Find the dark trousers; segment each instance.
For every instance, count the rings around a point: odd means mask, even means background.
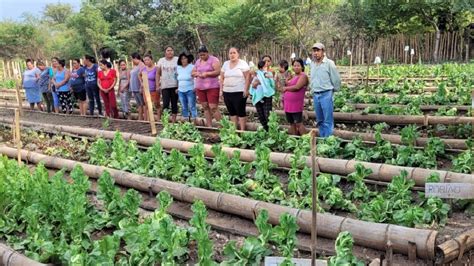
[[[98,86],[96,84],[92,84],[87,86],[86,87],[87,96],[89,100],[89,114],[93,116],[94,112],[95,103],[97,103],[97,108],[100,116],[101,114],[102,116],[102,107],[99,90]]]
[[[163,110],[169,110],[171,103],[171,113],[173,114],[177,114],[178,112],[178,100],[179,98],[177,92],[176,93],[177,88],[167,88],[161,90],[163,101]]]
[[[257,112],[259,120],[265,130],[268,131],[268,124],[270,112],[272,111],[272,97],[265,97],[255,105]]]
[[[53,96],[51,91],[47,91],[49,92],[43,92],[42,94],[44,101],[46,105],[46,110],[49,114],[53,109]]]

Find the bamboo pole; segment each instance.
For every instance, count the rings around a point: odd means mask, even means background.
[[[364,141],[375,142],[375,137],[374,133],[365,133],[357,132],[335,129],[333,133],[336,136],[345,139],[352,139],[356,137],[360,137]],[[457,150],[463,150],[468,149],[466,145],[465,140],[461,139],[440,139],[448,149]],[[392,134],[381,134],[382,139],[389,141],[393,144],[402,144],[400,135]],[[416,141],[416,147],[426,147],[429,141],[429,138],[419,137]],[[246,122],[246,130],[251,131],[256,131],[260,125],[259,123]],[[23,121],[20,123],[29,126],[35,126],[38,124],[34,122]],[[53,129],[57,127],[54,125],[46,124],[42,124],[42,127],[46,129]],[[196,123],[203,126],[205,125],[205,120],[202,118],[197,118]],[[138,115],[135,113],[131,113],[131,118],[133,122],[138,119]],[[281,129],[289,129],[289,126],[285,125],[281,125]],[[0,122],[8,123],[7,119],[0,118]],[[218,127],[220,123],[216,122],[213,122],[213,127]],[[313,129],[307,127],[307,131],[311,131]],[[314,129],[318,134],[319,130],[318,129]],[[78,109],[74,113],[79,114]],[[183,117],[182,121],[187,121]],[[8,107],[17,107],[16,105]],[[159,121],[155,124],[161,124]],[[111,121],[116,120],[114,119],[110,119]],[[178,119],[181,119],[179,116]]]
[[[20,122],[20,112],[18,108],[16,109],[15,110],[15,136],[14,138],[16,143],[17,149],[17,159],[19,166],[21,163],[21,141]]]
[[[5,61],[3,59],[2,61],[3,77],[4,80],[7,80],[8,79],[7,74]]]
[[[352,77],[352,61],[353,55],[352,57],[352,52],[351,50],[350,58],[350,62],[349,75],[349,79],[353,78]]]
[[[10,64],[8,60],[6,60],[6,69],[7,77],[9,80],[11,76],[10,73]]]
[[[157,178],[150,178],[128,172],[50,156],[34,152],[22,150],[22,159],[35,164],[42,162],[47,167],[51,168],[71,170],[78,165],[82,167],[86,175],[93,178],[98,178],[105,170],[114,178],[116,184],[142,191],[158,193],[165,190],[170,193],[172,197],[179,201],[191,203],[201,199],[208,208],[249,219],[255,219],[255,215],[265,208],[269,214],[269,222],[275,225],[279,223],[279,217],[286,212],[296,218],[300,233],[311,233],[311,219],[312,215],[310,211],[297,209],[220,192],[211,191]],[[320,213],[317,222],[318,234],[323,238],[336,239],[339,233],[343,231],[349,231],[353,236],[356,245],[362,246],[379,250],[385,250],[386,241],[392,241],[394,251],[404,254],[408,254],[408,243],[412,242],[416,247],[418,257],[424,259],[433,259],[435,255],[435,245],[438,232],[433,230],[411,228],[389,224],[367,222],[354,219],[325,213]],[[15,157],[15,149],[4,146],[0,148],[0,153],[11,157]]]
[[[311,262],[312,266],[316,266],[316,260],[317,256],[316,252],[317,246],[317,225],[318,199],[317,180],[317,176],[320,171],[319,167],[316,160],[316,152],[317,154],[316,143],[317,140],[316,135],[316,131],[312,129],[311,134],[311,157],[312,179],[312,216],[311,239]]]
[[[150,124],[152,135],[156,135],[157,133],[154,116],[153,109],[153,105],[150,94],[148,80],[148,76],[146,72],[142,72],[143,91],[143,95],[148,106],[147,108],[148,112],[148,119]]]
[[[19,108],[20,115],[23,115],[22,102],[22,98],[20,92],[20,87],[23,85],[19,83],[21,82],[17,80],[15,82],[16,98],[18,107],[17,105],[18,110]]]
[[[0,265],[5,266],[21,266],[25,265],[32,266],[42,266],[51,265],[49,264],[44,264],[33,260],[16,251],[8,246],[2,243],[0,243]]]
[[[468,251],[474,248],[474,229],[465,232],[453,239],[451,239],[441,244],[436,247],[436,265],[443,265],[448,263],[456,259],[460,259],[465,251]]]

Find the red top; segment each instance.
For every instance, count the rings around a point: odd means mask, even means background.
[[[100,84],[104,90],[109,89],[113,84],[116,77],[116,73],[115,69],[109,69],[109,71],[107,75],[105,77],[104,72],[105,71],[99,71],[98,73],[98,77]]]

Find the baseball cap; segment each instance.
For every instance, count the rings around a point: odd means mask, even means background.
[[[313,44],[312,48],[315,49],[324,50],[325,48],[325,46],[321,43],[318,42],[318,43]]]

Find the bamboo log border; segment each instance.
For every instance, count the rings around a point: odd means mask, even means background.
[[[360,137],[364,141],[374,142],[375,138],[374,133],[366,133],[356,132],[344,130],[334,129],[334,135],[341,138],[351,140],[355,137]],[[452,150],[466,150],[467,146],[464,139],[440,139],[448,148]],[[396,134],[381,134],[383,139],[389,141],[393,144],[402,144],[401,136]],[[255,131],[261,126],[259,123],[247,122],[246,125],[246,130],[251,131]],[[417,138],[415,145],[419,147],[426,146],[430,138],[419,137],[421,138]],[[196,123],[198,127],[205,127],[205,119],[201,118],[197,118]],[[131,113],[130,118],[138,122],[138,115],[135,113]],[[213,121],[213,129],[219,127],[219,123]],[[20,122],[25,125],[37,125],[33,123],[31,124],[27,121]],[[8,123],[9,120],[0,118],[0,122]],[[179,116],[178,115],[178,120],[183,121],[189,121]],[[290,127],[287,125],[280,125],[283,129],[287,129]],[[9,106],[7,101],[7,107],[16,107],[17,105],[12,104]],[[79,114],[78,110],[74,110],[74,114]],[[307,131],[309,131],[313,128],[309,127],[306,127]],[[315,128],[316,132],[319,134],[319,129]],[[160,125],[162,123],[157,121],[156,124]],[[125,120],[118,119],[120,122]],[[113,121],[117,119],[109,119]],[[58,115],[64,115],[62,114],[55,114]],[[96,118],[95,116],[90,118]],[[26,107],[25,103],[23,106]]]
[[[408,174],[407,178],[414,180],[416,185],[424,187],[426,178],[433,173],[438,173],[440,177],[440,182],[463,183],[474,183],[474,175],[470,174],[464,174],[441,170],[434,170],[412,167],[406,167],[377,163],[364,162],[353,160],[334,159],[328,158],[316,157],[317,164],[319,165],[322,172],[343,175],[347,175],[355,171],[355,165],[359,163],[372,170],[372,174],[368,176],[368,179],[383,182],[391,182],[393,176],[399,175],[402,170],[406,170]],[[175,149],[186,153],[197,143],[169,139],[159,138],[130,133],[122,132],[122,135],[125,140],[135,140],[139,145],[152,146],[158,139],[164,149],[169,150]],[[48,128],[60,132],[65,132],[84,136],[95,137],[102,137],[108,139],[114,139],[115,131],[98,130],[94,129],[68,126],[44,125],[40,127]],[[234,151],[239,151],[241,155],[240,160],[246,162],[252,162],[256,160],[256,154],[254,150],[225,147],[221,148],[229,157],[233,156]],[[271,161],[281,167],[291,168],[290,158],[294,155],[289,153],[270,152],[270,159]],[[206,156],[211,157],[215,157],[211,149],[213,145],[203,144]],[[311,167],[311,157],[305,156],[306,166]]]
[[[474,124],[474,117],[446,116],[431,116],[427,115],[423,116],[419,115],[392,115],[372,114],[350,113],[334,112],[333,115],[335,121],[342,122],[358,122],[362,121],[375,123],[384,122],[390,125],[405,125],[414,124],[427,126],[428,125],[438,125],[440,124],[445,125]],[[246,109],[247,113],[251,113],[256,114],[257,112],[255,107],[247,107]],[[285,112],[282,110],[273,110],[278,116],[285,116]],[[308,117],[311,118],[316,119],[316,114],[313,112],[308,112]],[[219,106],[220,109],[226,108],[223,106]]]
[[[460,111],[467,111],[473,108],[469,105],[420,105],[420,110],[425,111],[436,111],[441,108],[455,108]],[[7,100],[15,99],[16,95],[6,95],[9,94],[14,94],[14,92],[10,90],[5,91],[1,90],[0,91],[1,94],[0,99]],[[354,103],[350,103],[347,105],[352,106],[356,109],[364,109],[368,107],[377,107],[377,104]],[[304,100],[304,104],[312,106],[314,100],[308,96]],[[368,94],[374,96],[394,96],[397,94]],[[408,106],[407,105],[397,104],[391,104],[391,106],[403,108]],[[251,101],[249,99],[246,104],[251,105]],[[23,100],[25,95],[21,95]],[[415,96],[417,95],[412,95]]]
[[[33,266],[41,266],[52,265],[50,264],[45,264],[35,261],[16,251],[10,247],[2,243],[0,243],[0,265],[5,266],[26,266],[24,265]]]
[[[279,217],[284,213],[288,213],[296,217],[300,232],[311,233],[311,219],[312,215],[310,211],[292,208],[255,200],[220,192],[211,191],[157,178],[150,178],[128,172],[105,167],[92,165],[71,160],[48,156],[39,153],[22,150],[22,158],[29,163],[41,163],[50,168],[72,170],[76,165],[80,165],[84,170],[85,174],[93,178],[97,178],[105,171],[109,172],[117,184],[142,191],[158,193],[162,191],[167,191],[177,200],[191,203],[197,200],[202,200],[208,208],[253,220],[263,208],[269,211],[269,223],[278,224]],[[409,242],[415,243],[418,257],[424,259],[435,259],[435,244],[438,232],[433,230],[409,228],[390,224],[368,222],[324,213],[320,213],[318,219],[318,235],[331,239],[337,238],[338,234],[343,231],[351,232],[357,245],[372,248],[378,250],[385,250],[386,241],[392,241],[394,251],[407,255]],[[10,157],[15,156],[16,150],[8,147],[0,147],[0,153]]]
[[[453,239],[451,239],[441,244],[436,247],[436,264],[441,265],[452,261],[456,259],[460,259],[466,251],[474,249],[474,228],[465,232]]]

